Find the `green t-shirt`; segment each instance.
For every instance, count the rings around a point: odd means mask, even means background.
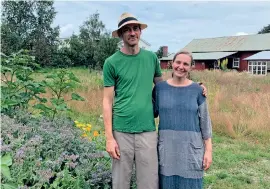
[[[151,131],[156,130],[154,121],[152,101],[152,90],[154,77],[159,77],[162,75],[158,58],[154,53],[141,48],[139,53],[135,55],[127,55],[119,51],[107,58],[104,64],[103,71],[104,87],[115,86],[115,94],[112,113],[113,115],[112,120],[113,130],[115,131],[131,133],[137,133]]]

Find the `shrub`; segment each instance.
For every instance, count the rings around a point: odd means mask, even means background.
[[[45,117],[35,118],[26,113],[22,112],[16,116],[17,121],[5,115],[1,115],[1,123],[2,127],[1,138],[1,157],[7,154],[11,154],[13,161],[10,167],[11,177],[20,187],[31,188],[110,188],[111,180],[111,166],[110,159],[103,150],[98,149],[96,143],[81,137],[82,133],[79,129],[75,128],[74,122],[68,118],[62,117],[56,117],[53,121],[49,120]],[[6,178],[2,178],[2,184],[9,182]]]

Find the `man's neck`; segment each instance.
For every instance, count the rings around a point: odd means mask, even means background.
[[[121,49],[121,53],[122,52],[125,54],[130,55],[134,55],[139,53],[140,49],[138,45],[134,46],[130,47],[132,46],[128,46],[124,45]]]

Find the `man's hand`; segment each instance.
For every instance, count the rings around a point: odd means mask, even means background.
[[[120,151],[117,143],[115,139],[113,138],[114,139],[110,139],[106,141],[106,150],[110,155],[111,157],[119,160],[120,158]]]
[[[203,88],[203,95],[206,96],[207,96],[207,88],[202,84],[199,85]]]
[[[204,170],[208,170],[209,169],[211,164],[212,164],[212,152],[210,151],[205,151],[204,157],[203,160],[203,164]]]

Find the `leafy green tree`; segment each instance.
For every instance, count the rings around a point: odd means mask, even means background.
[[[99,69],[103,67],[103,64],[106,58],[113,54],[118,48],[117,44],[120,40],[117,38],[113,38],[110,36],[110,32],[107,31],[103,22],[99,18],[99,13],[95,13],[89,16],[89,17],[83,24],[80,28],[80,32],[79,35],[72,35],[68,41],[69,46],[68,49],[63,48],[65,54],[69,57],[71,61],[74,66],[86,66],[92,69]]]
[[[94,53],[94,59],[96,63],[96,66],[101,69],[102,68],[103,68],[104,63],[106,59],[114,53],[115,53],[118,48],[118,45],[117,45],[120,40],[119,38],[112,38],[109,33],[107,33],[102,36],[101,36],[97,46]]]
[[[266,26],[261,29],[258,33],[259,34],[270,33],[270,24]]]
[[[56,49],[56,40],[59,34],[59,27],[53,28],[51,26],[55,17],[56,13],[53,6],[54,1],[40,1],[34,0],[32,1],[3,1],[2,6],[1,35],[2,44],[1,48],[1,52],[7,55],[10,55],[17,52],[22,49],[26,49],[31,51],[31,54],[35,56],[38,63],[42,65],[51,65],[52,57]]]
[[[158,58],[162,58],[163,54],[163,46],[160,46],[156,53],[156,54]]]
[[[2,43],[1,48],[1,52],[7,55],[10,55],[17,52],[22,49],[31,49],[31,36],[34,29],[35,22],[34,7],[34,1],[3,1],[2,4],[1,35],[1,39]]]
[[[35,29],[32,34],[33,44],[33,53],[36,58],[37,62],[38,62],[43,66],[48,66],[52,65],[53,56],[57,49],[57,47],[56,42],[59,35],[59,26],[52,28],[51,26],[56,15],[56,12],[53,6],[54,1],[36,1],[35,8],[36,12],[36,16]]]

